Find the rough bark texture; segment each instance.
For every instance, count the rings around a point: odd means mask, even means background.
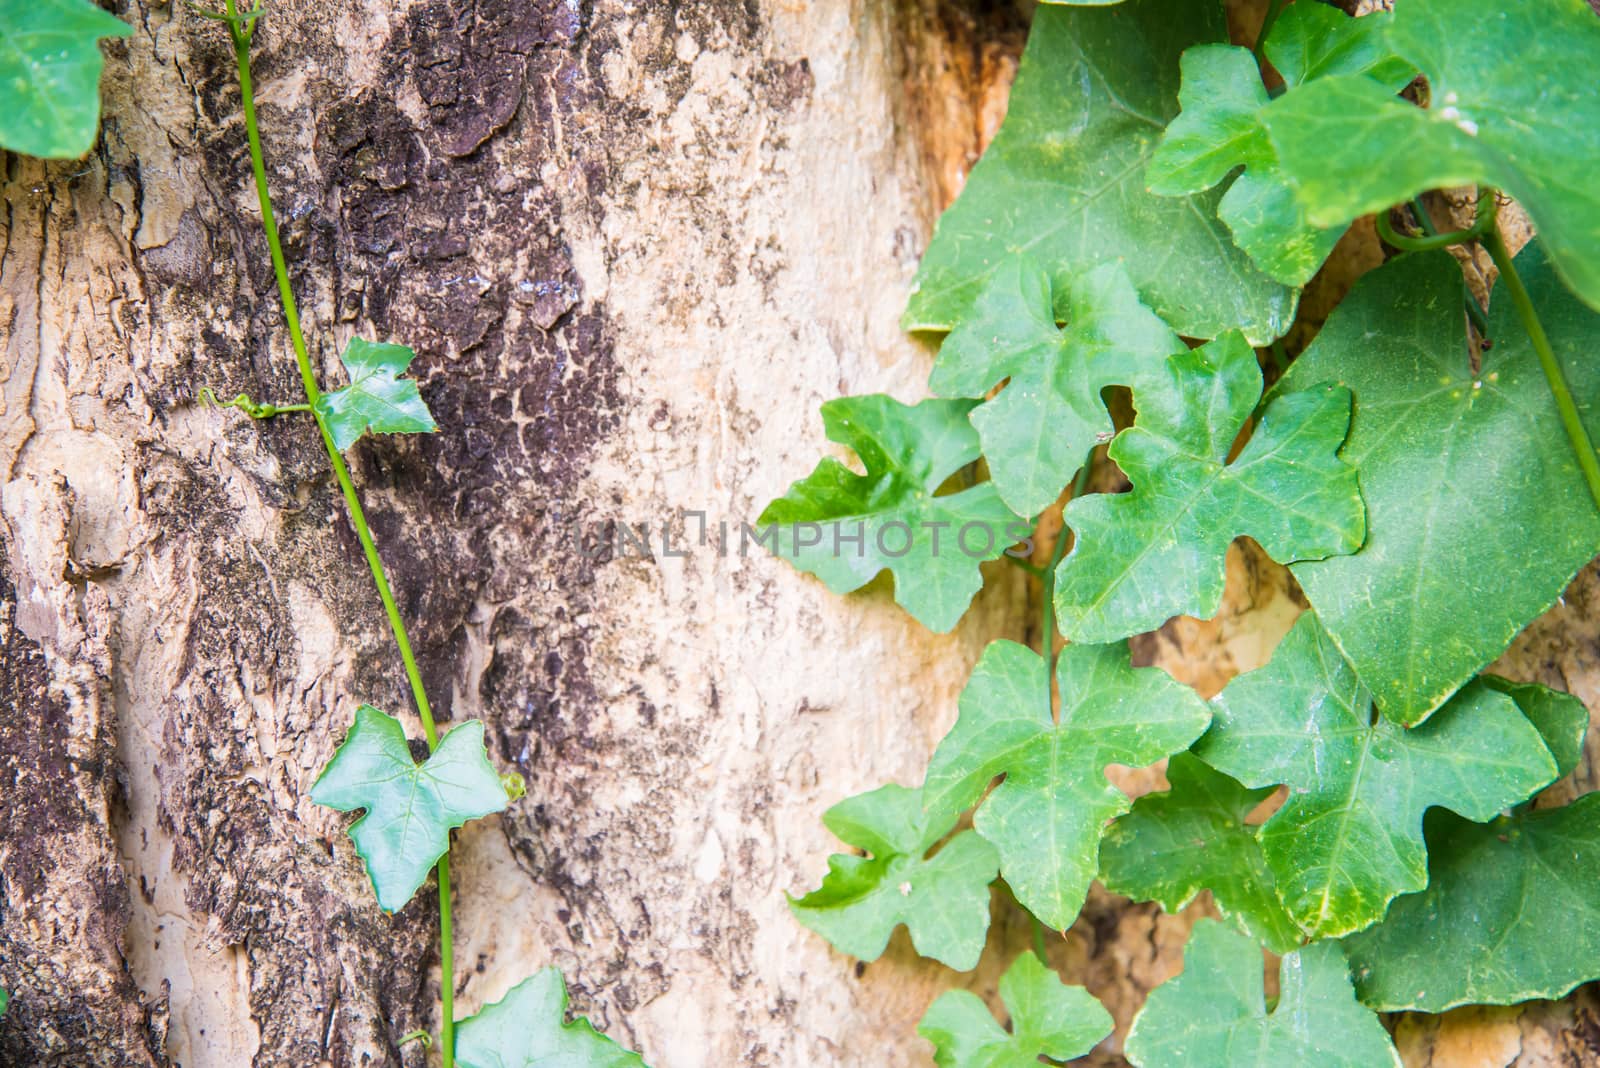
[[[921,395],[929,356],[894,325],[930,225],[997,124],[1026,23],[1011,7],[921,0],[826,3],[447,0],[333,5],[279,0],[257,34],[256,63],[272,183],[315,360],[328,383],[351,333],[412,343],[438,436],[361,443],[353,462],[442,717],[485,719],[493,758],[528,777],[528,798],[458,837],[458,988],[466,1013],[548,962],[564,967],[579,1010],[658,1067],[927,1064],[914,1024],[935,993],[959,982],[986,994],[1030,931],[998,898],[988,963],[970,977],[918,960],[901,934],[881,961],[860,967],[793,923],[782,894],[813,885],[834,845],[817,818],[828,803],[887,781],[916,782],[983,642],[1030,635],[1036,593],[1002,570],[954,636],[930,636],[896,609],[884,588],[842,600],[738,540],[738,525],[811,464],[822,442],[817,403],[845,391]],[[393,918],[378,912],[339,818],[304,797],[362,699],[412,717],[399,665],[310,425],[292,416],[261,424],[194,404],[198,387],[292,400],[298,388],[257,220],[226,37],[178,4],[119,4],[137,34],[109,47],[103,144],[82,164],[5,158],[0,273],[0,983],[17,994],[0,1027],[0,1065],[421,1066],[426,1054],[397,1037],[437,1022],[436,918],[427,892]],[[1449,1068],[1600,1064],[1594,1000],[1397,1023],[1410,1065]],[[1231,556],[1229,603],[1215,622],[1178,621],[1140,643],[1141,655],[1210,691],[1265,658],[1298,609],[1282,573],[1243,546]],[[1149,988],[1176,972],[1191,919],[1099,894],[1052,952],[1126,1024]],[[1517,644],[1506,669],[1600,700],[1600,594],[1592,577]],[[616,523],[648,524],[656,559],[593,548]],[[701,544],[683,507],[732,524],[728,555]],[[1120,1029],[1087,1063],[1120,1065]],[[688,556],[660,551],[664,523]]]

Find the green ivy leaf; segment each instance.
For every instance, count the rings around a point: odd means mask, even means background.
[[[1251,791],[1186,752],[1171,757],[1167,770],[1171,791],[1144,796],[1108,829],[1099,848],[1101,879],[1109,890],[1137,900],[1155,900],[1169,913],[1178,913],[1204,889],[1209,889],[1222,916],[1276,953],[1286,953],[1301,943],[1301,933],[1276,897],[1274,878],[1263,854],[1256,828],[1245,823],[1246,815],[1274,792],[1273,786]]]
[[[1482,374],[1472,374],[1458,265],[1443,252],[1407,256],[1366,275],[1340,305],[1309,348],[1293,363],[1280,389],[1335,379],[1352,390],[1356,404],[1343,458],[1357,467],[1367,511],[1367,544],[1354,556],[1299,563],[1291,568],[1328,630],[1389,717],[1406,724],[1418,723],[1505,649],[1515,635],[1554,602],[1577,571],[1600,551],[1600,524],[1530,342],[1504,289],[1497,286],[1488,314],[1494,347],[1483,355]],[[1565,292],[1532,245],[1516,262],[1593,435],[1599,433],[1600,364],[1587,356],[1600,349],[1600,319]]]
[[[1095,444],[1112,439],[1114,428],[1100,391],[1110,386],[1164,381],[1166,356],[1186,349],[1180,339],[1140,301],[1121,264],[1106,264],[1065,281],[1065,291],[1053,296],[1050,275],[1021,256],[1001,266],[987,282],[971,312],[943,341],[930,378],[930,387],[940,396],[982,398],[1005,378],[1010,380],[1003,392],[971,413],[994,484],[1005,504],[1020,515],[1035,515],[1054,503]],[[1057,309],[1065,314],[1066,328],[1057,327]]]
[[[458,1025],[456,1037],[456,1059],[461,1068],[647,1068],[641,1057],[596,1031],[586,1018],[578,1017],[566,1022],[568,999],[563,975],[556,967],[547,967],[517,985],[504,997]]]
[[[350,377],[350,384],[340,389],[322,394],[315,407],[340,452],[346,450],[369,430],[375,433],[435,432],[437,427],[413,380],[400,378],[414,358],[414,350],[403,345],[371,342],[353,337],[340,357]]]
[[[1329,77],[1286,97],[1267,112],[1266,123],[1283,168],[1313,223],[1330,226],[1391,206],[1427,189],[1483,183],[1507,190],[1528,210],[1561,276],[1591,307],[1600,308],[1600,189],[1592,179],[1593,161],[1600,156],[1600,102],[1590,70],[1600,46],[1600,20],[1583,0],[1545,0],[1508,5],[1501,0],[1398,0],[1388,36],[1389,45],[1429,78],[1431,106],[1425,111],[1395,98],[1368,80],[1346,76]]]
[[[1037,11],[1004,123],[954,204],[942,216],[922,262],[902,325],[911,330],[948,330],[967,315],[988,277],[1016,253],[1027,253],[1053,270],[1059,295],[1067,292],[1067,281],[1101,263],[1121,260],[1147,303],[1181,335],[1210,338],[1237,326],[1259,344],[1283,334],[1293,319],[1295,294],[1262,274],[1230,241],[1215,214],[1216,194],[1179,198],[1157,197],[1144,189],[1144,171],[1159,133],[1175,113],[1179,54],[1192,43],[1227,39],[1220,4],[1171,3],[1166,0],[1130,0],[1110,9],[1046,7]]]
[[[1046,664],[1039,655],[1016,643],[1001,640],[987,646],[960,698],[958,720],[932,756],[923,793],[931,821],[944,824],[978,801],[996,775],[1006,780],[983,799],[973,820],[977,832],[999,849],[1002,872],[1018,901],[1049,926],[1064,930],[1076,918],[1097,868],[1099,841],[1107,821],[1129,810],[1129,799],[1104,777],[1108,763],[1142,767],[1185,748],[1207,728],[1207,705],[1190,689],[1156,668],[1133,669],[1125,645],[1070,645],[1060,655],[1055,673],[1060,696],[1060,721],[1053,719]]]
[[[0,0],[0,83],[6,90],[6,106],[0,110],[0,148],[36,157],[76,159],[92,148],[100,121],[99,81],[104,61],[97,41],[102,38],[131,36],[132,27],[85,0]]]
[[[821,579],[835,594],[857,590],[886,568],[894,575],[896,600],[925,626],[940,633],[953,628],[983,583],[979,563],[1000,557],[1010,545],[1027,536],[1029,528],[1005,507],[991,482],[940,497],[935,493],[949,476],[980,457],[979,439],[967,416],[975,405],[971,401],[926,400],[912,407],[878,394],[829,400],[821,409],[828,439],[851,447],[867,471],[859,476],[839,460],[824,458],[807,478],[792,485],[785,496],[769,504],[758,519],[764,537],[771,533],[776,554]]]
[[[1266,407],[1249,441],[1231,465],[1226,458],[1260,399],[1262,378],[1253,351],[1236,332],[1169,360],[1170,387],[1147,393],[1136,424],[1116,438],[1108,453],[1134,484],[1131,493],[1090,495],[1070,501],[1064,519],[1075,532],[1074,545],[1056,572],[1055,607],[1061,631],[1076,642],[1103,642],[1151,630],[1180,613],[1209,619],[1218,609],[1224,588],[1226,547],[1238,536],[1250,535],[1277,561],[1288,562],[1353,552],[1363,543],[1364,515],[1355,469],[1336,456],[1349,422],[1350,395],[1343,387],[1322,386],[1279,396]]]
[[[1113,1020],[1100,1003],[1082,987],[1066,985],[1032,953],[1024,953],[1010,967],[1000,981],[1000,994],[1012,1020],[1010,1032],[996,1022],[981,998],[967,990],[948,990],[932,1003],[918,1027],[918,1033],[935,1046],[934,1059],[939,1068],[1036,1068],[1043,1056],[1062,1062],[1085,1055],[1113,1031]]]
[[[929,859],[926,852],[953,829],[954,821],[933,824],[923,813],[921,791],[891,784],[836,804],[824,814],[823,821],[842,841],[871,853],[868,857],[840,853],[829,858],[829,871],[820,888],[800,898],[790,898],[790,908],[798,919],[841,951],[866,962],[882,955],[896,926],[905,923],[917,952],[963,972],[978,965],[990,920],[990,884],[998,875],[999,858],[994,848],[970,830],[957,834]]]
[[[473,719],[453,727],[423,764],[414,764],[400,721],[369,705],[361,705],[346,737],[309,792],[313,802],[340,811],[367,810],[347,831],[366,865],[381,908],[392,913],[407,903],[448,847],[448,831],[470,820],[503,810],[509,802],[497,772],[488,760],[483,741],[484,724]]]
[[[1584,743],[1589,724],[1588,712],[1582,701],[1573,696],[1536,683],[1517,683],[1494,675],[1483,675],[1478,678],[1485,686],[1511,697],[1540,734],[1556,765],[1558,778],[1571,774],[1582,760]]]
[[[1270,103],[1255,56],[1247,49],[1219,44],[1191,47],[1182,57],[1181,113],[1168,127],[1153,155],[1146,175],[1151,191],[1163,196],[1190,196],[1215,187],[1239,166],[1246,168],[1227,189],[1217,208],[1237,243],[1262,270],[1286,285],[1303,286],[1323,263],[1346,228],[1347,219],[1335,225],[1314,226],[1281,171],[1262,117]],[[1264,49],[1291,89],[1313,78],[1343,73],[1386,79],[1392,92],[1409,81],[1412,73],[1381,46],[1386,14],[1354,19],[1326,5],[1305,2],[1288,7],[1270,33]]]
[[[1336,937],[1376,923],[1394,896],[1423,888],[1427,878],[1422,819],[1427,808],[1441,805],[1475,821],[1486,821],[1554,780],[1557,769],[1539,734],[1510,697],[1482,683],[1470,683],[1423,726],[1407,729],[1373,713],[1371,697],[1312,613],[1304,613],[1265,667],[1237,677],[1212,702],[1216,716],[1211,730],[1195,747],[1196,756],[1250,787],[1289,785],[1288,802],[1261,827],[1261,843],[1287,911],[1310,938]]]
[[[1559,999],[1579,984],[1600,977],[1600,906],[1594,891],[1600,883],[1600,794],[1590,792],[1563,808],[1522,812],[1482,826],[1438,812],[1428,819],[1430,874],[1426,891],[1397,899],[1381,923],[1344,940],[1362,1000],[1376,1009],[1439,1012],[1462,1004],[1512,1004],[1536,998]]]
[[[1267,58],[1283,78],[1286,88],[1293,89],[1317,78],[1341,75],[1363,75],[1397,93],[1413,79],[1416,70],[1410,63],[1395,55],[1387,40],[1392,14],[1379,11],[1353,19],[1331,4],[1305,3],[1288,6],[1274,25],[1263,49]]]
[[[1199,1065],[1232,1068],[1281,1068],[1286,1065],[1309,1065],[1318,1068],[1401,1068],[1401,1061],[1379,1019],[1356,1001],[1343,957],[1334,943],[1319,943],[1283,957],[1279,972],[1280,992],[1275,1011],[1267,1012],[1261,951],[1250,940],[1211,920],[1200,920],[1193,929],[1180,975],[1154,990],[1134,1021],[1126,1043],[1126,1056],[1136,1068],[1192,1068]]]

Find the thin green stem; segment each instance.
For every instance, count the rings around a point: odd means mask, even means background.
[[[265,234],[288,329],[302,383],[309,402],[314,404],[321,395],[310,362],[282,250],[280,237],[271,203],[253,95],[253,85],[250,71],[249,50],[253,34],[253,23],[241,20],[234,0],[225,0],[227,23],[235,52],[248,145]],[[250,14],[260,10],[259,2]]]
[[[1579,414],[1563,369],[1555,353],[1497,225],[1492,225],[1482,241],[1494,262],[1521,321],[1534,347],[1564,428],[1595,503],[1600,508],[1600,460]]]
[[[1258,63],[1262,62],[1264,45],[1272,29],[1286,4],[1286,0],[1270,0],[1261,26],[1252,49],[1254,55]]]
[[[1033,577],[1042,579],[1045,573],[1043,568],[1034,564],[1029,561],[1018,557],[1008,555],[1004,558],[1013,565],[1017,567]]]
[[[1053,547],[1050,560],[1040,576],[1042,588],[1041,633],[1040,651],[1045,665],[1047,695],[1051,695],[1052,705],[1055,656],[1056,618],[1053,602],[1056,570],[1064,556],[1068,540],[1063,511],[1063,524]],[[1093,468],[1094,447],[1090,448],[1073,484],[1072,500],[1084,495]]]
[[[1462,285],[1466,312],[1481,337],[1488,337],[1488,322],[1484,311],[1464,278]],[[1410,205],[1413,216],[1425,236],[1433,236],[1439,233],[1420,194],[1412,198]]]
[[[1409,252],[1432,251],[1480,240],[1482,235],[1476,227],[1465,230],[1434,234],[1420,237],[1400,234],[1394,230],[1386,211],[1375,216],[1379,235],[1385,242],[1402,251]]]
[[[443,854],[436,865],[440,921],[441,984],[440,991],[442,1031],[441,1048],[443,1068],[452,1068],[454,1060],[454,1028],[453,1005],[454,986],[453,967],[453,947],[449,850]]]
[[[1425,230],[1425,236],[1419,237],[1399,234],[1393,228],[1387,211],[1379,212],[1375,218],[1377,231],[1383,240],[1401,251],[1412,252],[1430,251],[1483,240],[1494,227],[1496,219],[1496,190],[1485,186],[1480,192],[1475,221],[1470,228],[1446,233],[1438,233],[1419,198],[1413,198],[1412,206],[1417,215],[1419,226]]]
[[[1268,347],[1269,357],[1279,377],[1287,373],[1290,361],[1283,340],[1279,338],[1271,342]]]
[[[439,745],[438,733],[410,640],[347,466],[316,406],[321,395],[308,354],[272,208],[253,97],[249,53],[254,21],[240,17],[235,0],[225,0],[227,23],[235,52],[248,144],[263,225],[286,322],[307,401],[314,416],[330,462],[397,645],[430,751]],[[437,864],[439,894],[441,977],[441,1053],[443,1068],[454,1068],[453,957],[450,904],[449,849]]]
[[[1047,947],[1044,933],[1045,929],[1043,923],[1036,917],[1032,917],[1033,950],[1038,960],[1042,963],[1048,965]]]

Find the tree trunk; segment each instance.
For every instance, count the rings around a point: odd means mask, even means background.
[[[895,324],[931,223],[997,123],[1025,24],[1014,12],[930,0],[665,4],[489,0],[332,4],[281,0],[260,23],[254,55],[271,183],[314,360],[326,384],[344,381],[336,356],[352,334],[410,344],[439,435],[363,441],[351,459],[441,718],[485,720],[492,759],[527,776],[528,797],[457,837],[458,1013],[472,1012],[545,963],[563,967],[577,1008],[656,1067],[927,1064],[915,1022],[938,991],[961,983],[985,993],[1030,933],[1015,911],[1000,905],[985,967],[965,977],[918,959],[901,933],[881,962],[859,967],[795,924],[782,895],[814,885],[835,845],[818,820],[827,804],[888,781],[916,784],[984,642],[1027,637],[1036,614],[1021,574],[999,571],[955,635],[927,634],[880,589],[841,599],[740,539],[740,529],[822,450],[818,403],[841,393],[923,394],[929,353]],[[393,917],[380,913],[339,817],[305,797],[362,700],[395,712],[420,736],[399,662],[310,422],[292,414],[262,423],[195,403],[200,387],[287,402],[299,389],[259,225],[226,34],[178,3],[119,2],[136,35],[108,46],[103,142],[80,164],[5,158],[0,256],[0,790],[0,983],[15,995],[0,1028],[0,1065],[421,1066],[427,1054],[398,1037],[437,1024],[436,914],[428,890]],[[1110,1003],[1121,1029],[1089,1063],[1119,1065],[1120,1036],[1147,990],[1175,972],[1198,905],[1176,918],[1096,892],[1083,918],[1053,950],[1064,969]],[[1410,1065],[1600,1064],[1593,1000],[1399,1023]],[[1219,621],[1170,624],[1142,653],[1207,688],[1264,659],[1297,610],[1280,570],[1241,549]],[[1511,669],[1600,701],[1600,593],[1591,579],[1518,645]],[[622,523],[647,527],[654,554],[596,547]],[[1449,1059],[1464,1041],[1495,1051]]]

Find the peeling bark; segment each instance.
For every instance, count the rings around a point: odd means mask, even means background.
[[[458,997],[468,1013],[548,962],[567,971],[576,1008],[659,1067],[926,1064],[915,1022],[937,992],[959,982],[986,995],[1031,931],[998,895],[988,963],[968,977],[917,959],[902,932],[873,965],[846,960],[791,920],[782,895],[814,884],[835,845],[817,819],[828,803],[889,781],[916,783],[983,643],[1027,636],[1038,614],[1020,575],[1000,571],[955,635],[930,636],[897,610],[883,585],[842,600],[738,539],[738,525],[810,465],[822,441],[817,403],[845,391],[922,395],[929,354],[895,324],[930,225],[998,124],[1024,26],[1010,6],[915,0],[806,6],[714,0],[691,6],[474,0],[338,5],[282,0],[257,31],[256,66],[269,171],[314,360],[325,383],[342,382],[336,354],[353,333],[410,343],[439,435],[363,441],[351,458],[441,717],[485,719],[493,759],[529,779],[525,800],[458,836]],[[339,817],[304,797],[362,699],[396,712],[419,734],[390,638],[311,426],[291,415],[260,424],[195,404],[199,387],[287,401],[298,388],[254,204],[229,47],[219,31],[178,4],[122,2],[135,37],[109,45],[102,145],[81,164],[4,158],[0,236],[0,660],[0,981],[17,994],[0,1027],[0,1064],[52,1066],[421,1066],[426,1054],[398,1036],[437,1023],[436,921],[427,889],[395,917],[378,911]],[[1119,1066],[1121,1033],[1148,990],[1175,972],[1198,906],[1173,918],[1100,892],[1051,953],[1110,1006],[1121,1028],[1087,1063]],[[1177,621],[1140,643],[1141,656],[1210,691],[1266,657],[1299,608],[1285,575],[1244,545],[1231,553],[1228,601],[1217,621]],[[1398,1023],[1409,1065],[1598,1064],[1588,995],[1557,1005]],[[1591,578],[1518,644],[1509,670],[1600,700]],[[650,530],[651,558],[602,546],[625,524]],[[1487,1028],[1514,1060],[1447,1054]],[[707,513],[709,545],[679,508]],[[1148,790],[1159,771],[1119,780]]]

